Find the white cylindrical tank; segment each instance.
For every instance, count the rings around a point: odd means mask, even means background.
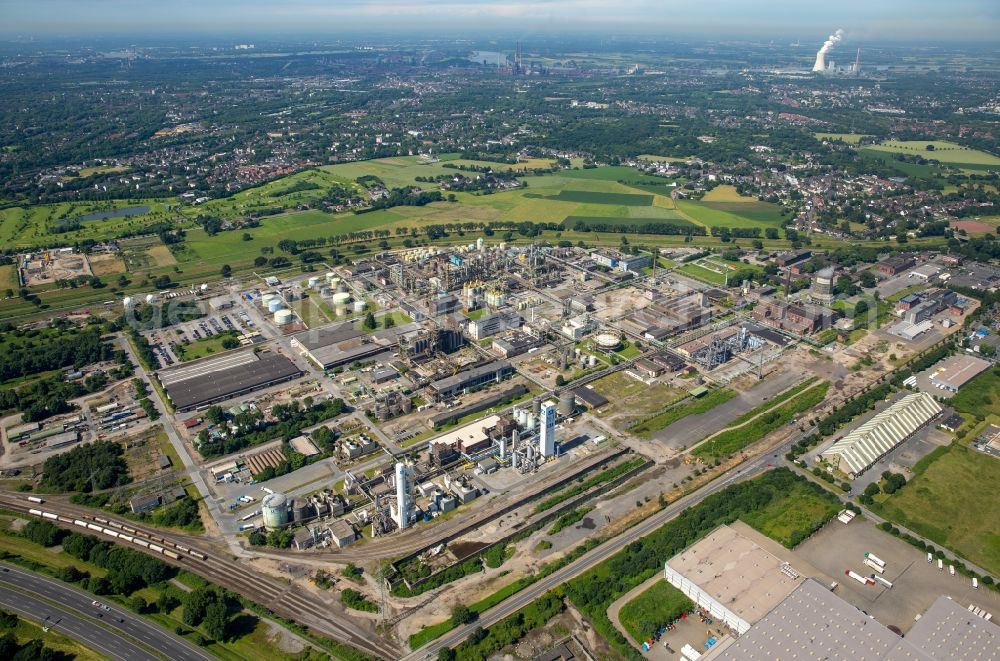
[[[362,300],[356,300],[353,305],[354,313],[361,313],[365,311],[366,303]]]
[[[315,288],[320,281],[320,277],[316,276],[313,276],[308,279],[308,288]]]
[[[347,303],[343,303],[335,305],[335,314],[338,316],[343,316],[347,314],[349,309]]]
[[[268,311],[273,313],[283,308],[284,304],[282,300],[277,298],[274,298],[268,302],[267,307]]]
[[[123,306],[127,309],[132,307],[134,302],[132,298],[127,296],[123,299]]]
[[[208,289],[208,285],[204,283],[200,285],[200,289],[201,291],[205,291]]]
[[[595,356],[591,355],[590,355],[588,359],[588,363],[589,367],[595,367],[597,363],[597,360]]]
[[[262,514],[265,527],[270,530],[278,529],[288,524],[288,498],[282,493],[275,492],[265,496],[262,502]]]
[[[482,237],[478,238],[476,242],[476,246],[478,250],[482,250],[484,246],[484,240]]]
[[[268,292],[262,295],[261,298],[261,304],[266,307],[271,301],[277,298],[276,294]]]
[[[152,303],[155,299],[155,295],[151,294],[147,294],[145,297],[145,302],[148,304]]]
[[[274,312],[274,322],[278,325],[285,325],[291,323],[293,315],[291,310],[285,309],[281,309]]]
[[[346,304],[351,298],[349,292],[338,292],[333,295],[332,299],[334,304],[337,305]]]
[[[325,278],[327,283],[330,283],[334,281],[337,277],[336,273],[332,271],[325,273]]]

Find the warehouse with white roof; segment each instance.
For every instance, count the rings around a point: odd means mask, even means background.
[[[907,395],[833,444],[821,455],[823,459],[853,477],[859,475],[942,412],[942,408],[931,395],[922,392]]]

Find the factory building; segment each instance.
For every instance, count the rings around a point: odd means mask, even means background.
[[[603,249],[591,253],[590,258],[598,265],[611,269],[615,269],[624,272],[639,272],[643,268],[648,267],[651,263],[650,255],[633,255],[625,254],[613,249]]]
[[[324,369],[332,369],[370,358],[384,352],[395,350],[400,335],[419,329],[418,324],[412,323],[367,334],[360,330],[351,321],[302,332],[291,337],[291,346]]]
[[[739,636],[745,633],[803,582],[803,578],[787,564],[732,527],[724,525],[665,563],[664,578]]]
[[[987,361],[970,355],[957,355],[945,359],[936,366],[935,371],[930,377],[931,384],[940,389],[955,393],[969,381],[989,368],[991,364]]]
[[[825,460],[852,477],[858,476],[906,439],[941,413],[941,407],[930,394],[920,392],[904,397],[830,446],[822,455]]]
[[[510,363],[504,360],[497,360],[458,373],[452,376],[437,380],[430,384],[429,389],[434,396],[436,400],[451,398],[467,389],[477,387],[493,381],[498,382],[514,374],[514,370]]]
[[[176,410],[182,412],[203,408],[215,403],[241,396],[262,388],[289,381],[303,375],[303,371],[285,356],[274,352],[256,352],[248,350],[229,352],[221,356],[199,360],[183,365],[160,371],[158,376]]]
[[[515,330],[521,327],[523,321],[518,313],[510,311],[485,315],[468,323],[468,334],[473,340],[478,341],[498,334],[508,330]]]
[[[555,456],[555,427],[557,408],[556,402],[549,400],[542,404],[540,409],[539,432],[539,454],[544,458]]]

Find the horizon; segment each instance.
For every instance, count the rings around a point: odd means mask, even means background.
[[[1000,21],[1000,7],[987,0],[961,0],[948,4],[926,1],[887,0],[876,5],[858,0],[847,0],[835,6],[809,7],[787,0],[750,4],[733,0],[708,0],[694,7],[675,1],[638,0],[626,8],[609,8],[597,0],[544,0],[540,2],[519,2],[434,0],[376,3],[369,0],[349,0],[334,8],[316,0],[295,0],[278,6],[264,0],[214,0],[207,2],[180,0],[167,6],[147,0],[39,0],[30,4],[7,2],[0,32],[6,39],[152,37],[282,37],[346,39],[375,34],[389,36],[479,38],[487,35],[503,34],[577,36],[605,35],[608,39],[634,37],[741,39],[754,42],[785,38],[820,45],[834,30],[845,29],[845,42],[995,43]]]

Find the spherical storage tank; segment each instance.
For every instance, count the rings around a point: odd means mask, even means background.
[[[133,303],[133,299],[130,297],[126,296],[123,300],[123,306],[127,309],[132,307]]]
[[[292,319],[292,314],[291,310],[286,309],[282,309],[274,312],[274,322],[278,325],[285,325],[291,323]]]
[[[266,495],[262,502],[262,514],[265,527],[270,530],[278,529],[288,524],[288,499],[284,494],[276,492]]]
[[[282,300],[275,298],[268,302],[267,305],[268,311],[273,313],[283,308],[284,304]]]

